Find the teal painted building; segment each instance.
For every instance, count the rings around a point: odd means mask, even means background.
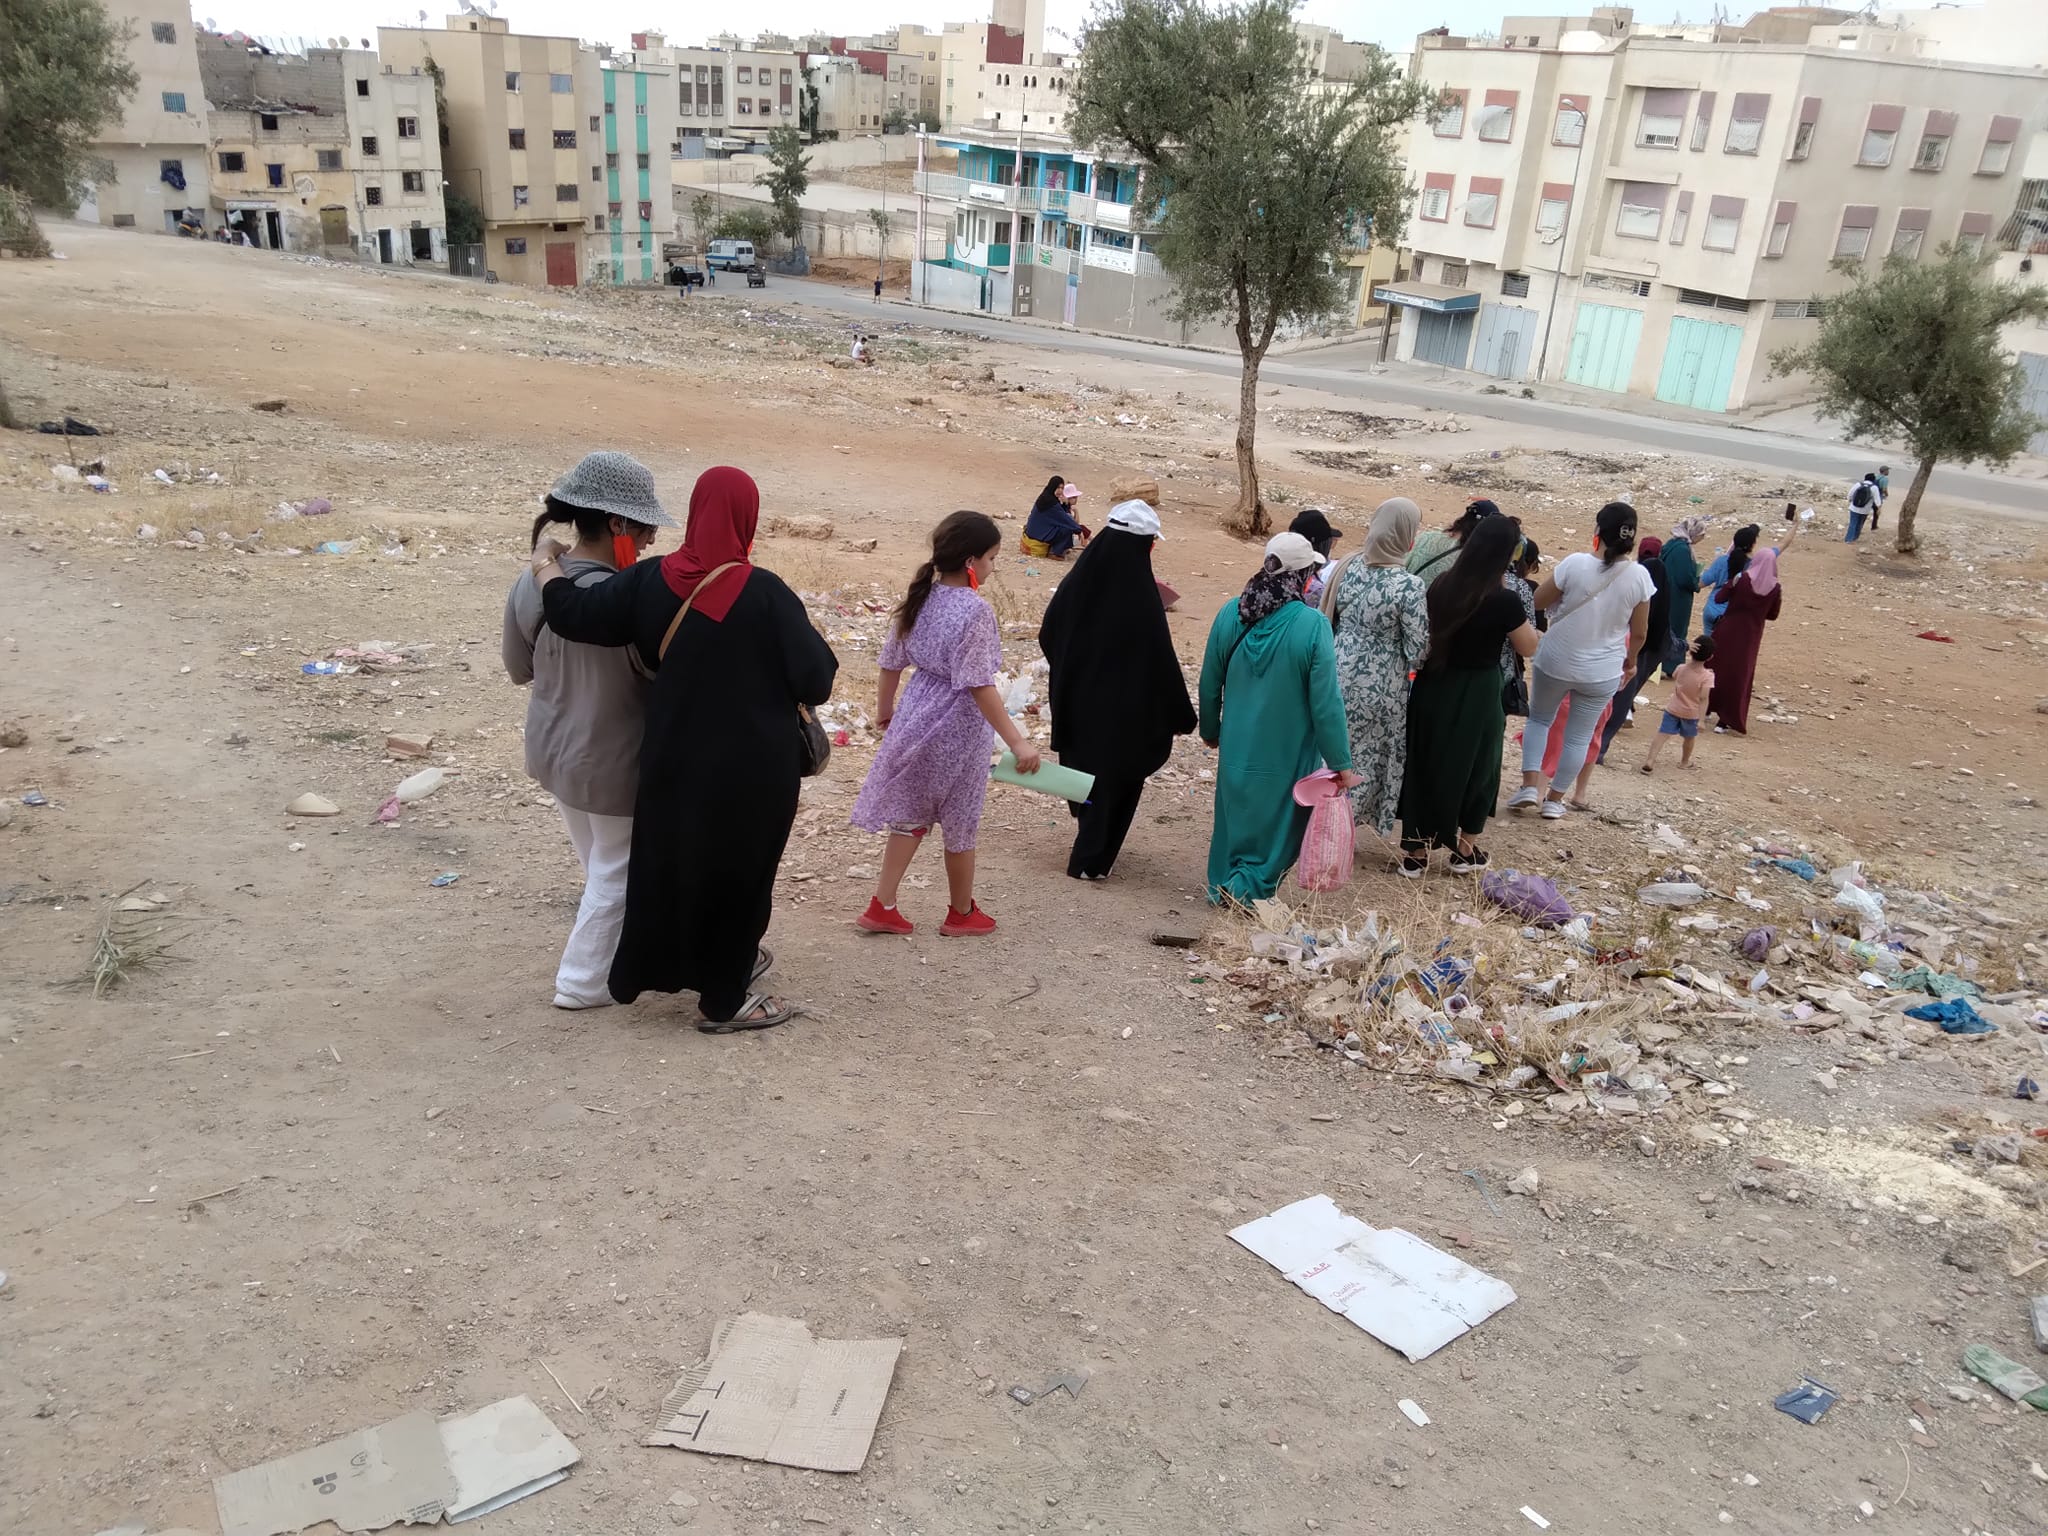
[[[596,263],[602,263],[602,276],[593,269],[593,278],[616,285],[658,281],[663,274],[655,216],[656,186],[662,199],[670,197],[666,164],[657,178],[653,157],[657,149],[666,162],[670,147],[651,145],[649,103],[656,77],[645,71],[613,67],[602,70],[605,207],[601,237],[594,240]]]

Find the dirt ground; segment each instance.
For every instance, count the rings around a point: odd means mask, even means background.
[[[1152,790],[1115,881],[1065,881],[1065,813],[1024,790],[994,790],[981,854],[992,941],[939,941],[940,871],[914,872],[915,939],[865,942],[850,928],[878,850],[845,822],[865,764],[880,614],[943,512],[971,505],[1019,519],[1048,473],[1065,472],[1099,513],[1118,471],[1160,476],[1184,658],[1255,557],[1219,526],[1230,497],[1229,380],[957,341],[887,314],[875,369],[841,367],[853,324],[751,293],[556,295],[64,227],[58,263],[0,262],[0,365],[19,411],[103,425],[99,440],[0,433],[0,711],[27,739],[0,752],[0,1531],[216,1530],[211,1478],[419,1408],[443,1415],[529,1392],[584,1451],[570,1480],[488,1519],[491,1532],[1525,1532],[1527,1505],[1559,1532],[2028,1532],[2048,1530],[2044,1424],[1961,1371],[1969,1343],[2035,1362],[2026,1302],[2048,1279],[2035,1140],[2010,1165],[1986,1147],[2048,1121],[2013,1085],[2042,1067],[2043,820],[2048,573],[2038,526],[1931,503],[1924,561],[1839,543],[1838,492],[1453,418],[1365,419],[1346,400],[1274,390],[1260,448],[1282,510],[1315,501],[1357,538],[1380,498],[1413,494],[1434,520],[1484,489],[1556,554],[1584,544],[1601,501],[1631,495],[1655,531],[1689,510],[1769,524],[1787,495],[1823,513],[1786,564],[1787,612],[1765,643],[1753,735],[1702,740],[1697,771],[1640,776],[1641,725],[1593,787],[1601,815],[1493,829],[1494,861],[1554,875],[1593,921],[1599,957],[1522,931],[1451,875],[1408,886],[1368,853],[1344,892],[1284,895],[1318,926],[1377,918],[1425,957],[1443,937],[1487,962],[1470,986],[1494,1014],[1606,981],[1674,1091],[1619,1102],[1442,1080],[1409,1044],[1347,1061],[1295,983],[1202,902],[1207,759],[1187,745]],[[806,792],[771,934],[778,987],[812,1015],[762,1036],[702,1037],[687,998],[571,1016],[548,1005],[579,876],[556,812],[520,771],[524,698],[502,675],[496,637],[539,494],[580,453],[604,445],[639,454],[680,512],[696,472],[729,461],[757,476],[769,516],[830,518],[832,539],[765,538],[759,557],[803,592],[838,653],[845,746]],[[660,1400],[722,1319],[746,1309],[804,1318],[821,1337],[902,1336],[905,1348],[866,1469],[839,1477],[641,1447]],[[1404,1226],[1512,1284],[1518,1301],[1433,1357],[1412,1365],[1293,1288],[1226,1236],[1241,1221],[1319,1192],[1376,1226]],[[1753,860],[1756,839],[1848,862],[1927,924],[1936,961],[2015,999],[1990,1039],[1956,1038],[1861,1005],[1793,1023],[1793,981],[1865,991],[1825,928],[1827,896]],[[97,997],[78,986],[115,898],[134,890],[180,940]],[[1006,554],[994,596],[1018,665],[1059,567]],[[384,826],[375,808],[418,763],[386,754],[387,732],[431,733],[448,786]],[[1720,929],[1650,913],[1634,888],[1688,863],[1714,891]],[[1746,996],[1739,883],[1782,932],[1767,1008]],[[1729,977],[1729,996],[1604,964],[1620,950]],[[1843,1394],[1811,1427],[1771,1407],[1806,1375]],[[1022,1407],[1005,1393],[1078,1367],[1087,1386]],[[67,451],[105,461],[108,495],[70,481]],[[1183,923],[1208,930],[1192,955],[1147,942]],[[308,791],[342,808],[332,820],[285,814]],[[316,496],[331,513],[278,520],[277,506]]]

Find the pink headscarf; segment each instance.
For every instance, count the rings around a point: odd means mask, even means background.
[[[1742,579],[1748,581],[1757,595],[1768,596],[1779,586],[1777,569],[1779,552],[1776,548],[1767,547],[1756,552],[1742,575]]]

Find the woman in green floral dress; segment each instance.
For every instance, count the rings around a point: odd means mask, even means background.
[[[1362,780],[1352,791],[1354,823],[1386,835],[1394,828],[1405,766],[1409,674],[1422,663],[1429,635],[1425,582],[1402,568],[1416,537],[1421,512],[1413,501],[1399,497],[1383,503],[1374,514],[1363,551],[1346,562],[1334,580],[1331,608],[1339,687],[1344,702],[1352,748],[1353,770]]]

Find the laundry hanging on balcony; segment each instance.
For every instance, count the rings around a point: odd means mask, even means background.
[[[162,161],[160,165],[160,181],[178,191],[184,191],[187,185],[181,161]]]

